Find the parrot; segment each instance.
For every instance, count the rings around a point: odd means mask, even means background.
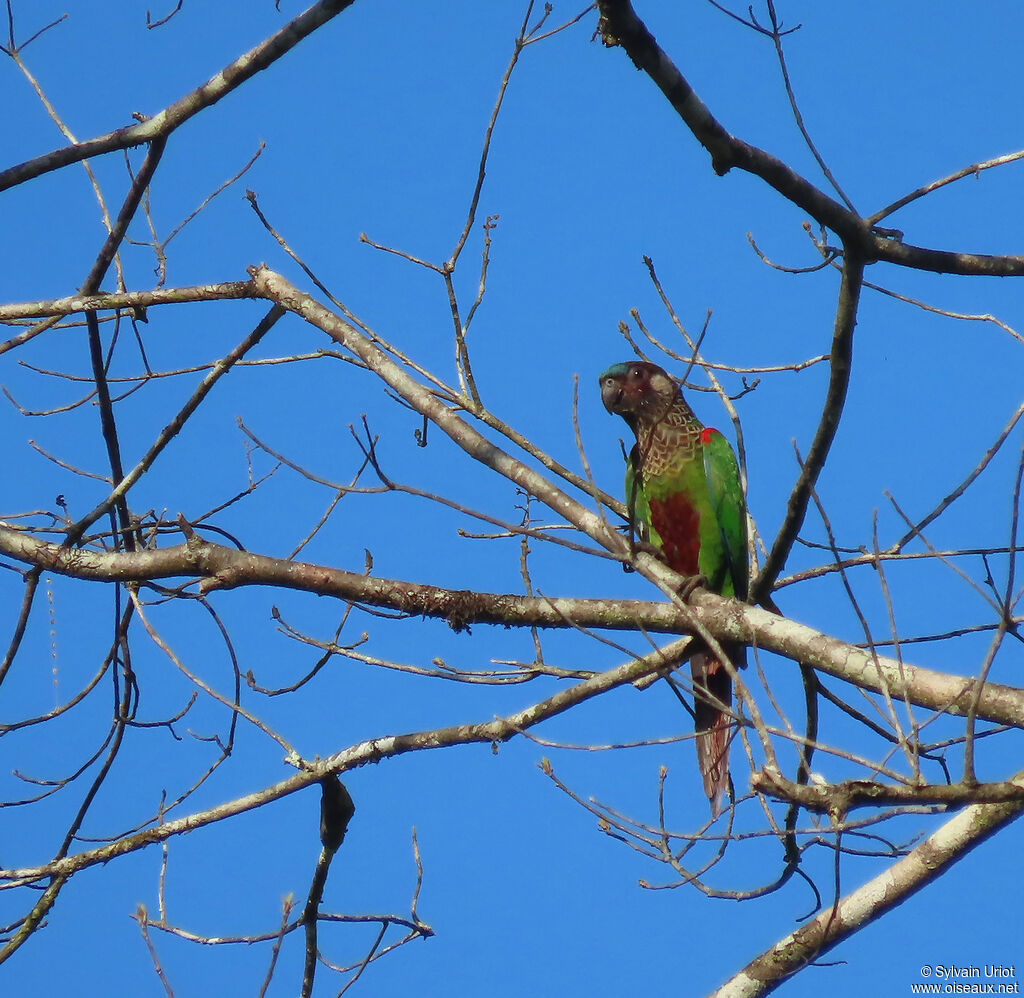
[[[643,360],[613,364],[600,377],[601,399],[608,413],[622,416],[636,437],[627,459],[625,495],[633,535],[657,550],[667,565],[685,577],[703,577],[710,592],[742,600],[747,599],[749,582],[746,506],[736,457],[727,439],[718,430],[703,426],[683,397],[679,384],[657,365]],[[691,657],[691,671],[695,694],[695,740],[698,764],[713,817],[720,815],[730,783],[728,761],[731,721],[727,713],[709,703],[703,693],[732,708],[732,679],[725,666],[708,651],[696,651]],[[745,647],[726,643],[721,647],[734,666],[745,665]]]

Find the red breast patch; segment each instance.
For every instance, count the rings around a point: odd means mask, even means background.
[[[685,496],[678,494],[665,500],[651,499],[649,503],[652,525],[662,540],[662,550],[669,567],[683,575],[691,576],[699,574],[698,563],[700,546],[699,525],[699,515]]]

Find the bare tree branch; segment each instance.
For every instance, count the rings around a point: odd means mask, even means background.
[[[731,135],[702,101],[636,13],[629,0],[600,0],[601,20],[599,28],[605,46],[621,46],[636,66],[650,76],[700,143],[709,151],[715,173],[722,176],[734,167],[757,176],[797,206],[840,236],[847,248],[866,262],[884,261],[917,269],[946,273],[1003,276],[1024,276],[1024,256],[997,256],[946,251],[910,245],[886,232],[874,232],[870,223],[817,188],[771,154]]]
[[[561,628],[636,629],[657,633],[681,633],[698,626],[719,640],[743,642],[824,671],[863,688],[908,697],[915,704],[963,716],[979,687],[973,679],[935,672],[870,653],[787,618],[699,590],[690,606],[622,600],[534,597],[446,589],[405,581],[384,579],[313,565],[270,558],[215,545],[194,536],[183,546],[127,553],[97,553],[44,542],[17,530],[0,526],[0,552],[45,569],[82,579],[133,582],[184,576],[200,576],[204,592],[247,585],[269,585],[334,596],[347,601],[444,619],[457,630],[474,623]],[[1024,727],[1024,691],[987,682],[980,689],[977,717]]]
[[[53,151],[0,172],[0,192],[46,173],[108,152],[129,148],[166,137],[192,117],[223,98],[292,49],[306,37],[352,4],[355,0],[320,0],[273,35],[226,66],[208,81],[152,117],[133,125]]]
[[[877,876],[841,899],[811,921],[764,952],[713,994],[717,998],[754,998],[771,993],[795,972],[819,958],[847,938],[928,885],[977,846],[1018,818],[1024,809],[1024,800],[995,804],[973,804],[950,820],[907,855]],[[1018,774],[1012,782],[1024,788],[1024,777]]]

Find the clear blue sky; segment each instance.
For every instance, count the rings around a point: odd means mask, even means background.
[[[783,365],[828,352],[838,279],[832,272],[796,277],[767,268],[748,246],[748,231],[771,259],[798,268],[817,263],[797,210],[749,175],[714,176],[704,154],[645,75],[596,40],[596,14],[522,54],[495,132],[479,216],[497,215],[486,296],[470,333],[476,374],[489,407],[573,468],[572,377],[580,376],[580,427],[597,483],[618,495],[622,427],[605,415],[595,388],[599,371],[630,354],[616,327],[632,308],[679,350],[641,259],[651,255],[684,323],[694,332],[713,309],[705,355],[733,366]],[[609,838],[536,767],[545,754],[577,793],[655,821],[658,765],[670,766],[670,825],[692,831],[707,814],[688,743],[622,752],[576,753],[520,742],[406,756],[345,777],[358,809],[327,886],[325,910],[406,914],[415,876],[409,836],[416,825],[426,873],[418,911],[438,934],[378,961],[356,986],[365,994],[704,994],[797,924],[812,902],[799,881],[759,902],[710,901],[693,890],[642,891],[637,879],[665,882],[667,872]],[[466,216],[483,134],[525,4],[361,0],[285,58],[172,136],[152,190],[153,220],[163,237],[266,142],[257,164],[168,245],[167,286],[244,279],[246,266],[263,261],[313,290],[261,227],[242,195],[250,187],[270,219],[338,297],[388,339],[451,379],[451,320],[439,277],[359,242],[359,234],[437,263],[450,252]],[[776,2],[786,24],[789,67],[807,127],[858,210],[867,215],[925,182],[1024,145],[1019,82],[1021,17],[1015,5]],[[842,545],[869,544],[875,508],[883,547],[903,531],[883,492],[920,517],[968,473],[1020,402],[1020,344],[990,323],[959,323],[867,291],[861,309],[848,414],[820,488]],[[234,417],[276,449],[328,480],[347,481],[361,460],[347,428],[367,412],[392,477],[516,520],[512,485],[458,459],[440,433],[417,449],[414,420],[350,367],[329,361],[240,371],[228,378],[133,496],[133,507],[195,516],[246,487],[246,447]],[[68,19],[24,50],[25,61],[78,139],[105,133],[184,95],[302,9],[288,2],[189,1],[163,29],[146,31],[143,2],[13,3],[21,38],[67,11]],[[1021,953],[1015,907],[1023,874],[1019,826],[979,848],[940,882],[831,954],[841,965],[804,971],[780,994],[906,994],[923,964],[1013,964]],[[301,905],[318,852],[316,794],[306,793],[172,843],[168,876],[169,918],[191,931],[218,936],[272,931],[287,893]],[[155,915],[160,853],[153,849],[75,878],[38,936],[1,970],[4,993],[161,994],[131,914],[141,902]],[[308,755],[327,755],[363,738],[508,714],[556,687],[469,688],[336,661],[301,695],[245,702]],[[793,122],[771,44],[707,4],[636,0],[638,11],[725,127],[824,184]],[[379,574],[465,588],[521,592],[517,543],[457,539],[476,523],[404,496],[351,496],[302,557],[358,571],[369,547]],[[83,170],[74,167],[3,193],[2,302],[70,295],[84,281],[104,232]],[[41,604],[0,706],[3,721],[46,709],[70,696],[98,666],[112,613],[109,592],[53,579],[52,626]],[[27,447],[29,437],[55,456],[102,474],[106,464],[94,409],[35,420],[0,406],[1,510],[52,509],[58,492],[81,515],[105,494],[101,484],[60,469]],[[749,457],[750,506],[766,539],[775,536],[796,471],[791,440],[807,451],[827,376],[822,368],[768,376],[738,403]],[[84,833],[112,835],[155,811],[161,788],[175,796],[212,760],[211,747],[188,736],[225,730],[225,710],[204,704],[179,725],[180,744],[164,728],[136,731]],[[912,243],[973,252],[1021,253],[1022,164],[961,181],[891,218]],[[318,655],[275,631],[272,605],[294,626],[327,641],[338,623],[338,605],[279,592],[239,591],[216,597],[242,665],[267,687],[294,683]],[[436,655],[468,669],[533,654],[527,637],[482,627],[458,636],[436,621],[389,628],[370,617],[352,618],[342,640],[370,631],[369,654],[424,666]],[[266,309],[240,304],[153,309],[143,335],[154,371],[210,362],[238,342]],[[689,720],[662,686],[618,692],[541,728],[547,739],[595,743],[686,734]],[[217,522],[259,553],[287,556],[331,499],[284,471]],[[109,700],[98,696],[68,723],[6,738],[0,767],[45,779],[65,774],[97,747],[108,722]],[[191,946],[154,935],[177,995],[257,994],[269,954]],[[1021,285],[1010,280],[942,277],[873,266],[866,278],[949,310],[991,314],[1024,330]],[[77,328],[0,358],[0,380],[28,410],[69,404],[87,389],[25,371],[16,361],[87,375],[85,335]],[[979,596],[947,573],[892,572],[899,624],[909,634],[986,620]],[[996,460],[973,498],[934,527],[936,545],[1005,544],[1014,453]],[[612,564],[538,548],[533,583],[548,595],[652,595],[651,587]],[[0,62],[5,168],[63,142],[16,66]],[[233,760],[192,800],[203,808],[286,777],[279,747],[243,724]],[[0,859],[9,866],[46,861],[61,838],[73,801],[1,812]],[[153,618],[191,668],[224,690],[231,671],[209,617],[153,608]],[[187,396],[194,381],[168,378],[117,408],[129,465]],[[158,720],[184,706],[192,686],[139,634],[140,719]],[[854,641],[864,637],[838,585],[822,582],[783,593],[786,614]],[[738,844],[710,879],[725,890],[754,887],[775,875],[779,847]],[[613,667],[622,656],[572,634],[544,637],[546,659],[563,667]],[[265,358],[318,349],[327,342],[293,319],[280,323],[259,349]],[[910,662],[971,673],[982,643],[908,650]],[[322,929],[322,950],[338,962],[358,962],[372,938],[371,929]],[[283,950],[272,994],[295,994],[302,955],[297,935]],[[114,211],[126,186],[122,155],[93,162]],[[124,254],[129,288],[153,286],[153,254],[140,247]],[[475,230],[456,279],[466,304],[475,292],[481,241]],[[858,580],[877,637],[889,636],[876,579]],[[772,685],[796,704],[794,665],[765,658]],[[980,775],[998,779],[1019,769],[1019,760],[980,750]],[[17,613],[21,581],[0,573],[5,635]],[[843,866],[844,892],[884,868],[867,858]],[[140,356],[127,329],[112,372],[138,373]],[[904,842],[937,826],[938,818],[906,818],[892,834]],[[998,658],[994,678],[1019,683],[1019,650]],[[712,395],[693,400],[705,422],[728,423]],[[832,874],[823,852],[812,869],[826,895]],[[2,775],[4,799],[25,795],[25,784]],[[790,569],[822,560],[797,548]],[[21,912],[0,896],[0,923]],[[556,4],[552,25],[580,10]],[[846,776],[841,763],[820,763],[829,777]],[[317,994],[336,993],[322,967]],[[813,516],[803,536],[825,539]]]

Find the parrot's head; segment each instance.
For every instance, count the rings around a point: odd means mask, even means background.
[[[679,386],[666,372],[656,365],[643,361],[631,361],[610,366],[600,377],[602,401],[608,412],[622,416],[635,431],[638,422],[651,422],[661,419],[672,406],[679,392]]]

